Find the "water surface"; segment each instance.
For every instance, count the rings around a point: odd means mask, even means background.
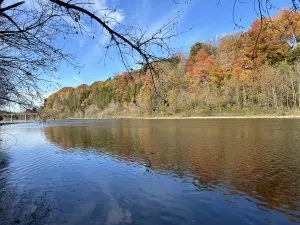
[[[27,124],[9,125],[0,127],[1,138],[0,163],[0,224],[152,224],[300,224],[300,120],[288,119],[221,119],[217,120],[96,120],[53,122],[45,125],[37,124]]]

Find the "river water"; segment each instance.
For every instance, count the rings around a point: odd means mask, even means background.
[[[300,120],[288,119],[211,119],[207,120],[85,120],[53,122],[46,124],[20,124],[0,126],[0,224],[76,224],[140,224],[144,225],[196,224],[300,224]]]

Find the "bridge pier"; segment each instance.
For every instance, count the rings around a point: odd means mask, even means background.
[[[29,121],[34,119],[35,117],[35,121],[37,119],[39,115],[37,114],[39,113],[5,113],[7,114],[0,113],[0,116],[2,116],[8,119],[9,122],[9,116],[10,118],[10,122],[13,123],[14,121],[14,117],[16,117],[16,120],[22,120],[22,117],[25,119],[23,120],[26,124]]]

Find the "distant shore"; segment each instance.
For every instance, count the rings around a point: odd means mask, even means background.
[[[173,116],[167,117],[169,116],[153,117],[113,117],[93,118],[67,118],[63,120],[88,120],[115,119],[132,119],[151,120],[174,120],[179,119],[177,120],[184,119],[300,119],[300,115],[288,115],[284,116],[193,116],[189,117]]]
[[[153,117],[113,117],[93,118],[70,118],[51,120],[47,120],[50,121],[56,121],[75,120],[103,120],[112,119],[110,120],[119,119],[126,119],[147,120],[195,120],[199,119],[199,120],[226,119],[300,119],[300,115],[295,115],[277,116],[273,115],[267,116],[244,115],[246,116],[193,116],[189,117],[179,116],[173,116],[167,117],[169,116]],[[25,121],[16,121],[12,122],[8,121],[6,122],[0,122],[0,126],[6,125],[21,124],[25,123]],[[33,121],[28,122],[27,120],[27,123],[32,123],[35,121]]]
[[[300,119],[300,116],[200,116],[198,117],[126,117],[123,119]]]

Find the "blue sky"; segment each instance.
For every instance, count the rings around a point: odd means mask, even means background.
[[[238,31],[233,22],[233,18],[246,28],[250,26],[252,21],[258,17],[254,9],[253,0],[245,0],[241,3],[237,5],[235,17],[233,17],[233,8],[234,0],[220,0],[219,5],[217,0],[178,0],[184,2],[189,2],[186,4],[174,4],[173,0],[95,0],[101,5],[118,8],[118,16],[123,24],[136,26],[144,28],[148,26],[150,30],[154,30],[175,17],[180,10],[180,15],[178,29],[183,32],[192,28],[191,30],[173,39],[169,46],[176,51],[181,51],[187,54],[191,46],[198,41],[204,42],[208,40],[234,32]],[[83,66],[80,72],[63,62],[57,74],[58,80],[61,87],[66,86],[70,86],[75,87],[82,83],[91,84],[96,81],[104,80],[125,70],[116,53],[111,51],[105,61],[103,60],[104,50],[100,47],[92,40],[79,36],[62,43],[61,43],[66,49],[77,57],[77,61]],[[290,0],[274,0],[275,5],[279,7],[284,7],[289,6]]]

